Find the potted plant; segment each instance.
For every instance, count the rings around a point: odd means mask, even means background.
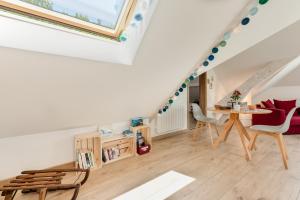
[[[231,98],[232,108],[237,109],[235,110],[239,110],[240,108],[239,101],[241,98],[241,94],[239,90],[235,90],[232,95]]]

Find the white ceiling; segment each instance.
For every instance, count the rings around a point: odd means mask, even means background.
[[[275,86],[300,86],[300,66],[297,67],[297,68],[283,78],[274,85]]]
[[[155,10],[158,0],[151,0],[147,10],[142,10],[142,1],[137,1],[139,2],[136,7],[136,13],[143,13],[143,22],[137,23],[137,28],[130,26],[126,29],[127,41],[122,43],[115,41],[73,30],[52,24],[27,18],[0,10],[0,37],[0,46],[20,49],[50,54],[66,56],[92,60],[131,65],[144,34],[150,22],[152,15]]]
[[[214,70],[217,76],[222,82],[226,88],[230,91],[239,85],[250,77],[258,70],[265,66],[271,62],[277,63],[275,62],[279,60],[284,60],[287,62],[291,60],[300,54],[300,42],[299,38],[300,32],[300,20],[285,29],[277,33],[261,42],[230,59],[216,67]],[[300,77],[300,68],[298,71],[294,71],[290,76],[282,80],[279,84],[295,84],[298,80],[298,84],[300,83],[300,79],[296,77]]]

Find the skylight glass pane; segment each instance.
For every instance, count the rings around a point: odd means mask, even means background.
[[[18,0],[27,3],[43,8],[78,19],[84,21],[97,25],[99,25],[111,29],[115,29],[117,25],[124,6],[127,0]]]

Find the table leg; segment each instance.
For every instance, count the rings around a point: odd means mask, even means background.
[[[246,153],[245,157],[247,161],[251,160],[251,154],[249,149],[248,148],[248,144],[246,143],[246,139],[244,139],[248,137],[246,135],[248,134],[246,130],[238,118],[235,123],[236,126],[241,139],[242,144],[245,152]]]
[[[251,137],[247,130],[245,128],[240,120],[241,119],[237,119],[237,121],[236,121],[239,125],[242,130],[243,134],[244,134],[248,141],[249,143],[251,141]],[[254,148],[256,151],[256,146],[254,143]]]
[[[222,141],[227,141],[228,136],[231,131],[232,128],[235,122],[235,119],[229,119],[229,120],[225,125],[224,129],[225,135]]]
[[[233,126],[235,121],[233,119],[229,119],[229,121],[225,124],[223,132],[222,132],[216,140],[213,145],[214,148],[217,148],[221,142],[223,142],[228,136]]]

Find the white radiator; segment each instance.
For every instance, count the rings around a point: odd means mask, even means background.
[[[172,132],[180,130],[186,129],[187,125],[187,109],[186,105],[178,104],[180,105],[174,105],[170,107],[168,111],[164,113],[159,117],[157,117],[157,133],[160,134]]]

